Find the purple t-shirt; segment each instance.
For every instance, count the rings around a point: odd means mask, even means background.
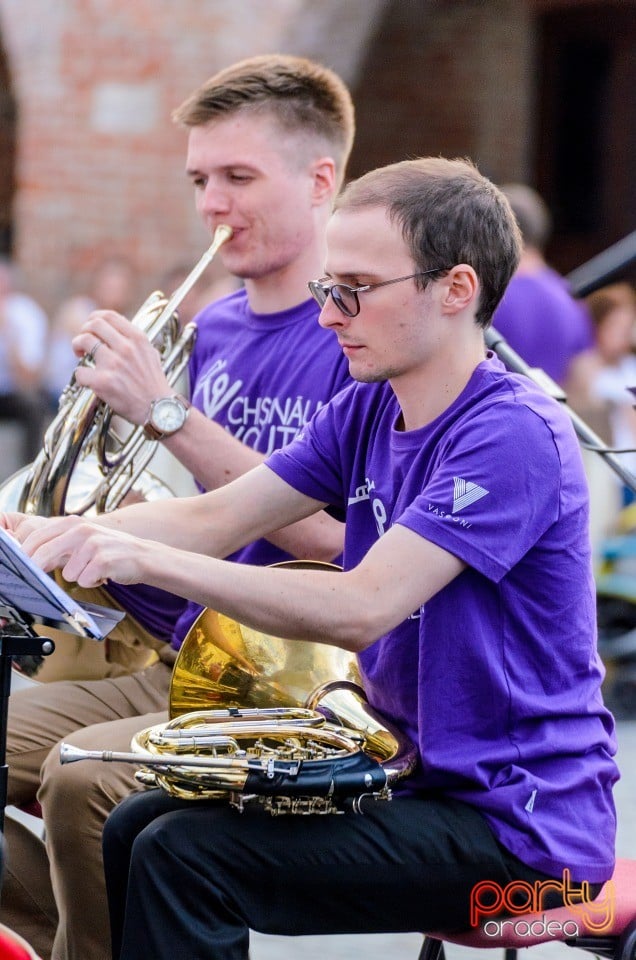
[[[594,585],[591,570],[586,482],[575,434],[566,413],[527,378],[508,373],[492,354],[475,371],[463,392],[442,415],[421,429],[401,433],[394,428],[400,410],[389,384],[355,384],[324,408],[294,443],[269,457],[268,466],[293,487],[326,503],[347,504],[344,568],[355,566],[384,531],[397,522],[462,559],[469,566],[426,604],[360,654],[364,682],[371,704],[402,728],[419,747],[420,767],[405,785],[412,790],[439,790],[473,805],[484,814],[500,842],[524,862],[555,877],[567,866],[575,880],[603,881],[611,875],[614,858],[615,813],[611,788],[617,777],[613,720],[603,705],[600,691],[603,669],[596,651]]]
[[[257,314],[251,311],[245,290],[239,290],[207,306],[196,318],[198,334],[189,365],[192,404],[247,445],[267,455],[289,442],[318,410],[350,381],[348,365],[334,335],[320,327],[317,321],[319,310],[313,298],[279,313]],[[109,593],[154,634],[179,649],[188,630],[202,609],[199,605],[146,585],[126,586],[109,582]],[[289,555],[265,540],[259,540],[228,558],[240,562],[263,565],[290,559]]]
[[[584,303],[573,298],[563,277],[547,266],[533,273],[518,273],[513,276],[493,317],[493,326],[529,366],[542,369],[559,384],[564,383],[570,361],[577,354],[593,346],[594,334],[591,318]]]
[[[308,300],[293,308],[273,314],[256,314],[250,309],[245,290],[240,290],[206,308],[197,318],[198,331],[197,346],[190,363],[190,381],[193,385],[191,402],[209,418],[217,422],[248,446],[266,455],[290,442],[317,411],[340,390],[351,382],[346,361],[334,335],[320,327],[317,321],[319,310],[314,300]],[[259,540],[227,558],[237,562],[264,565],[290,559],[289,555],[265,540]],[[177,649],[202,608],[189,601],[176,625],[172,645]]]
[[[292,440],[313,415],[340,390],[351,382],[346,361],[334,335],[320,327],[317,321],[319,310],[313,298],[279,313],[257,314],[251,311],[245,290],[239,290],[209,305],[196,318],[198,334],[189,365],[192,404],[253,449],[268,454]],[[109,589],[113,596],[155,635],[179,648],[188,630],[202,609],[199,605],[145,585],[124,586],[110,582]],[[290,559],[289,555],[265,540],[259,540],[227,558],[239,562],[263,565]]]

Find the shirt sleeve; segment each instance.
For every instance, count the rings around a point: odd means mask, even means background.
[[[339,506],[345,506],[344,486],[343,441],[345,427],[345,412],[349,406],[353,385],[345,388],[320,410],[313,417],[292,442],[271,454],[265,464],[290,485],[306,495],[323,503]],[[344,450],[348,446],[344,440]]]
[[[558,518],[561,508],[561,464],[559,447],[553,425],[536,412],[521,404],[504,402],[494,405],[490,412],[464,423],[446,438],[436,466],[422,490],[395,520],[456,556],[494,581],[500,580],[537,542]]]

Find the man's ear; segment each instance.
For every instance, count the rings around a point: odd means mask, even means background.
[[[327,201],[331,201],[335,195],[336,185],[336,172],[334,160],[330,157],[322,157],[314,162],[311,167],[312,185],[312,199],[316,205],[320,205]]]
[[[479,293],[479,281],[473,268],[466,264],[460,264],[453,267],[442,281],[444,288],[444,294],[442,300],[442,307],[445,313],[450,314],[458,313],[475,303]]]

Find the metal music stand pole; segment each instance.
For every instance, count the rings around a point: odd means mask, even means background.
[[[25,655],[48,656],[55,648],[54,642],[47,638],[39,637],[33,628],[33,618],[29,615],[13,609],[0,607],[0,616],[2,623],[0,630],[0,831],[4,832],[4,819],[7,800],[8,778],[8,766],[6,760],[6,750],[9,696],[11,688],[12,657]],[[62,629],[68,629],[67,624],[60,622],[58,626]]]
[[[485,331],[485,339],[487,347],[497,353],[508,369],[525,375],[562,405],[572,421],[575,430],[583,446],[601,456],[612,470],[618,475],[626,486],[636,493],[636,476],[620,462],[619,458],[568,404],[566,395],[562,388],[542,369],[530,367],[497,331],[492,327]]]
[[[52,640],[38,635],[36,624],[54,627],[64,632],[99,640],[104,639],[124,614],[90,603],[79,604],[56,583],[55,579],[45,572],[28,556],[11,533],[0,526],[0,829],[4,829],[5,812],[8,796],[8,772],[6,753],[9,697],[11,691],[12,659],[17,656],[47,657],[56,648]]]
[[[636,265],[636,229],[625,237],[568,274],[565,278],[570,288],[571,293],[576,297],[584,297],[611,282],[616,282],[622,280],[629,280],[631,273]]]

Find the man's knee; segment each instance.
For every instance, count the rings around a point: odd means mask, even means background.
[[[48,839],[53,840],[56,832],[62,828],[66,834],[73,834],[79,839],[94,831],[99,832],[104,820],[112,806],[108,784],[108,777],[104,775],[106,765],[91,761],[63,765],[60,761],[60,744],[57,744],[48,755],[41,769],[41,786],[37,796],[42,806]],[[73,741],[74,735],[67,739]]]
[[[10,697],[10,701],[17,701],[15,710],[9,710],[6,738],[6,752],[8,767],[7,803],[12,806],[34,801],[40,781],[40,768],[52,744],[46,744],[37,726],[33,724],[33,705],[37,705],[37,699],[30,697],[31,690],[19,691],[26,695],[19,698],[16,694]]]
[[[63,765],[60,761],[60,744],[57,744],[49,753],[42,767],[41,776],[41,785],[38,797],[42,805],[48,839],[54,843],[56,835],[73,835],[78,843],[87,839],[100,841],[104,823],[109,814],[121,799],[139,788],[134,778],[135,768],[128,764],[113,764],[90,759]],[[75,732],[67,737],[64,741],[83,749],[95,749],[95,731],[89,727]],[[116,736],[112,745],[114,749],[119,749]]]
[[[64,811],[64,817],[71,823],[84,815],[90,793],[93,788],[91,770],[82,769],[81,765],[61,765],[59,758],[59,744],[49,754],[42,767],[41,776],[41,785],[38,796],[44,812],[45,820],[50,822],[54,819],[56,810]]]

